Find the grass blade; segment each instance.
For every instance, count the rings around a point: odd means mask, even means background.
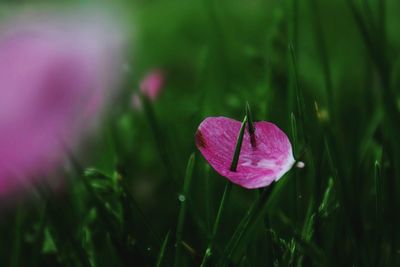
[[[331,66],[328,54],[326,42],[323,34],[324,32],[322,28],[321,20],[317,2],[316,0],[310,0],[310,10],[313,15],[313,23],[315,34],[315,38],[316,44],[319,54],[321,61],[323,73],[325,81],[325,86],[327,95],[327,101],[329,108],[329,110],[333,117],[335,114],[333,109],[334,107],[334,101],[333,91]]]
[[[250,106],[248,102],[246,102],[246,114],[248,121],[248,131],[250,136],[250,140],[252,147],[256,147],[255,129],[254,125],[251,111]]]
[[[180,174],[179,171],[175,171],[173,161],[169,154],[169,151],[174,151],[168,149],[165,138],[161,133],[163,132],[157,120],[156,115],[152,106],[149,100],[146,96],[142,95],[141,98],[146,116],[150,127],[154,137],[155,142],[161,158],[163,162],[169,177],[172,177],[176,182],[176,177]]]
[[[182,237],[186,214],[187,201],[187,197],[189,192],[190,185],[192,177],[195,160],[194,152],[190,157],[187,165],[182,194],[180,194],[178,198],[180,202],[180,208],[178,217],[178,221],[176,233],[175,254],[175,262],[174,266],[180,266],[182,259],[181,260],[182,254]]]
[[[234,172],[236,171],[238,163],[241,150],[244,133],[247,120],[247,116],[245,116],[242,123],[239,134],[237,140],[234,154],[231,165],[230,170]]]
[[[379,161],[375,161],[374,169],[375,169],[374,173],[375,179],[375,195],[376,201],[375,199],[376,205],[376,212],[377,228],[379,229],[383,229],[378,225],[380,224],[383,213],[383,207],[382,186],[381,169]]]
[[[212,233],[212,227],[211,214],[215,214],[213,212],[213,207],[211,203],[212,201],[212,192],[210,182],[210,172],[211,168],[209,164],[204,164],[204,192],[205,200],[204,198],[205,204],[204,203],[205,209],[205,218],[207,230],[207,234],[208,233],[210,237]]]
[[[232,187],[232,183],[228,181],[226,184],[222,198],[220,204],[216,219],[214,223],[211,237],[210,241],[208,245],[201,264],[202,267],[205,266],[209,258],[212,254],[213,245],[216,234],[218,230],[221,218],[222,213],[226,204],[226,202],[229,197]],[[248,123],[248,130],[250,135],[254,136],[254,126],[251,118],[251,114],[250,107],[248,103],[246,103],[246,114],[244,118],[240,129],[235,148],[234,157],[233,157],[230,169],[232,171],[236,171],[237,167],[242,145],[244,133],[245,133],[246,123]],[[252,141],[252,145],[256,143]]]
[[[227,200],[229,197],[232,187],[232,183],[228,181],[227,180],[226,184],[221,200],[216,218],[216,219],[213,226],[212,233],[210,241],[208,245],[201,264],[201,267],[205,267],[208,260],[211,256],[213,252],[213,248],[215,237],[219,228],[223,210],[224,210]]]
[[[291,121],[292,135],[292,139],[293,149],[295,156],[296,159],[298,155],[298,149],[297,151],[298,145],[298,139],[297,126],[295,114],[291,113]]]
[[[300,123],[301,138],[302,136],[304,143],[307,143],[306,137],[304,133],[305,121],[305,106],[303,93],[300,87],[298,79],[297,67],[297,63],[294,48],[292,44],[290,42],[289,47],[289,49],[291,61],[292,69],[290,77],[294,80],[294,84],[296,95],[297,108],[297,112]]]
[[[10,258],[10,262],[9,266],[12,267],[16,267],[20,266],[19,262],[20,262],[21,251],[22,235],[22,231],[23,215],[23,211],[21,207],[18,207],[16,211],[15,219],[14,234],[14,240],[12,246],[12,253]]]
[[[157,264],[156,262],[156,267],[161,267],[162,265],[162,261],[163,263],[166,247],[167,246],[170,236],[170,230],[165,237],[165,238],[162,244],[159,255],[158,254]]]
[[[375,249],[376,253],[375,266],[378,266],[382,264],[381,261],[381,252],[382,238],[383,220],[382,222],[383,214],[383,195],[382,184],[381,169],[380,164],[378,160],[376,160],[374,165],[375,195],[375,210],[376,208],[375,220],[376,226],[375,224],[376,232],[375,242],[376,246]]]
[[[257,200],[253,204],[248,210],[242,220],[239,224],[221,256],[217,266],[225,266],[232,256],[243,237],[247,234],[249,230],[257,220],[260,215],[262,215],[263,211],[265,207],[268,202],[269,197],[274,187],[274,183],[269,186],[270,187],[265,188],[263,192]]]

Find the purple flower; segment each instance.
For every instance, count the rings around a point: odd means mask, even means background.
[[[40,177],[46,176],[55,169],[65,155],[64,148],[75,146],[85,130],[101,109],[109,93],[110,86],[116,82],[116,70],[119,62],[117,51],[119,40],[108,34],[113,28],[98,16],[85,15],[72,17],[65,14],[40,14],[39,19],[29,19],[29,14],[23,19],[16,19],[0,26],[0,197],[12,194],[24,187],[28,187]]]
[[[295,162],[290,142],[285,133],[272,123],[268,122],[258,122],[254,123],[255,129],[256,146],[251,146],[250,137],[248,131],[245,132],[238,164],[236,171],[231,171],[230,168],[235,149],[237,139],[241,126],[241,122],[231,119],[223,117],[208,117],[200,125],[196,134],[196,145],[204,157],[217,172],[234,183],[249,189],[265,187],[282,177],[285,173],[291,169]]]

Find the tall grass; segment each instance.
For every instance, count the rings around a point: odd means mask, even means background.
[[[140,30],[132,62],[135,70],[126,77],[130,82],[121,87],[122,97],[109,114],[104,126],[95,138],[83,145],[88,152],[71,156],[69,162],[72,167],[64,171],[67,181],[62,192],[52,192],[43,185],[29,198],[5,207],[0,213],[0,266],[97,266],[385,266],[400,266],[400,217],[400,166],[399,65],[400,39],[398,30],[400,5],[396,0],[284,1],[253,1],[249,2],[196,0],[189,2],[175,1],[120,1],[126,10],[132,10],[132,22]],[[213,170],[197,151],[194,142],[194,134],[201,121],[208,116],[227,116],[240,120],[244,115],[243,108],[247,100],[252,105],[252,119],[272,121],[285,130],[292,142],[296,159],[306,162],[305,169],[293,169],[272,186],[261,190],[247,190],[231,184]],[[130,106],[129,95],[136,89],[143,74],[154,66],[163,68],[167,74],[167,82],[160,98],[152,103],[143,97],[143,112],[134,111]]]

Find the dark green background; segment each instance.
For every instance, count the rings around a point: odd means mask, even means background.
[[[226,180],[209,167],[195,147],[194,134],[201,121],[207,116],[226,116],[241,120],[244,116],[246,100],[251,104],[254,120],[266,120],[275,123],[287,133],[293,145],[296,158],[305,162],[305,169],[293,169],[275,185],[268,200],[257,211],[258,219],[251,223],[229,260],[223,262],[228,266],[398,266],[400,262],[400,219],[398,215],[400,204],[400,118],[399,114],[400,50],[400,2],[393,0],[286,0],[216,1],[208,0],[176,1],[116,1],[117,9],[126,19],[133,40],[125,63],[130,68],[125,73],[119,96],[110,109],[100,129],[72,157],[72,169],[62,171],[68,178],[68,189],[61,193],[52,193],[42,186],[30,200],[10,205],[0,213],[0,266],[156,266],[163,238],[170,233],[161,261],[163,266],[198,266],[209,242],[213,225]],[[234,185],[215,238],[215,251],[207,264],[213,267],[224,254],[224,250],[240,221],[260,194],[260,190],[248,190]],[[166,82],[160,97],[140,112],[132,109],[130,99],[145,74],[155,67],[166,72]],[[176,242],[178,215],[184,205],[177,200],[182,191],[186,165],[192,152],[196,158],[189,191],[185,198],[186,210],[182,236],[184,243]],[[5,1],[0,6],[0,13],[3,18],[22,6],[35,7],[33,1]],[[76,1],[79,5],[96,6],[96,1]],[[40,4],[44,9],[49,3]]]

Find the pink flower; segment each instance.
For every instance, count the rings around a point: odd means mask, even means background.
[[[161,91],[162,87],[164,83],[164,75],[162,71],[158,70],[153,70],[148,73],[143,80],[140,85],[140,89],[143,94],[153,101],[158,97]]]
[[[47,176],[63,159],[65,146],[70,148],[76,144],[84,131],[99,112],[104,103],[111,85],[115,82],[118,60],[116,52],[118,41],[113,36],[109,36],[110,26],[98,16],[94,17],[87,14],[81,17],[72,17],[62,14],[52,16],[45,14],[35,15],[29,20],[29,14],[22,19],[15,19],[0,27],[0,197],[13,194],[23,187],[28,187],[39,177]]]
[[[151,71],[145,76],[140,85],[140,91],[144,96],[148,97],[150,101],[155,101],[158,97],[161,92],[162,88],[164,84],[165,77],[163,72],[160,70],[155,69]],[[142,109],[142,105],[140,97],[140,95],[136,92],[132,94],[132,96],[131,103],[133,108],[136,110],[140,110]]]
[[[252,147],[248,131],[245,132],[236,172],[231,171],[230,168],[235,149],[237,139],[241,126],[241,122],[231,119],[223,117],[211,117],[204,120],[200,125],[196,134],[196,144],[201,153],[213,168],[221,175],[227,178],[232,182],[246,188],[250,189],[264,187],[281,178],[285,173],[291,169],[295,162],[292,151],[292,147],[288,138],[277,126],[269,122],[258,122],[254,123],[255,129],[256,146]]]

